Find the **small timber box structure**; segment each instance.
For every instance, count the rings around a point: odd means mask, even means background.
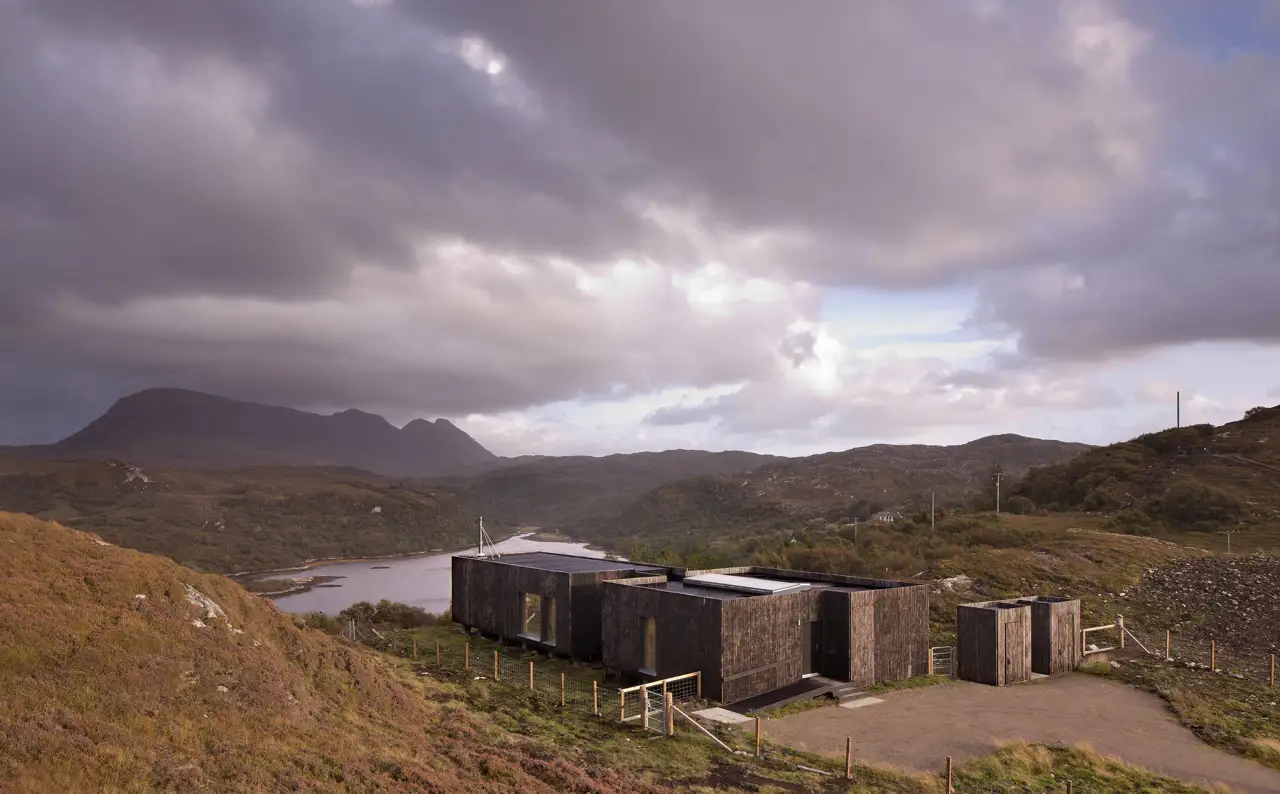
[[[452,618],[465,628],[575,659],[598,659],[601,653],[601,583],[607,580],[664,572],[661,566],[544,552],[529,552],[490,557],[459,555],[452,556]]]
[[[927,586],[916,583],[754,567],[742,567],[703,571],[672,571],[665,575],[614,580],[603,583],[602,641],[604,666],[641,678],[657,679],[700,670],[705,696],[731,704],[787,686],[814,675],[864,686],[924,674],[928,665],[929,606]]]
[[[1030,681],[1033,674],[1052,675],[1074,670],[1080,663],[1080,600],[1053,596],[1030,596],[967,604],[957,606],[957,678],[981,683],[1000,686]]]

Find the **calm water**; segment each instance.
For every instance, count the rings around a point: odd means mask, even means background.
[[[292,612],[322,612],[333,615],[356,602],[386,599],[424,608],[431,613],[442,613],[449,605],[451,589],[451,552],[436,555],[372,561],[318,565],[304,572],[292,572],[272,578],[290,578],[302,576],[344,576],[330,584],[340,587],[318,587],[307,592],[276,598],[275,602],[280,608]],[[534,541],[522,535],[495,544],[499,553],[546,551],[598,558],[603,557],[605,552],[587,549],[586,544]],[[389,566],[374,570],[373,566]],[[464,553],[474,554],[474,548]]]

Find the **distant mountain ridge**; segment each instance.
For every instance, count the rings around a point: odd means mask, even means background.
[[[76,433],[52,445],[10,449],[13,453],[68,459],[123,459],[142,464],[222,469],[249,466],[329,466],[352,467],[387,476],[417,477],[429,476],[495,462],[497,457],[449,421],[416,419],[399,429],[380,416],[353,409],[326,416],[290,408],[249,402],[182,389],[155,388],[121,398],[106,413]]]
[[[881,444],[771,462],[740,474],[723,473],[669,482],[645,493],[615,515],[587,526],[569,527],[576,535],[616,545],[624,539],[718,538],[741,537],[764,529],[796,525],[812,519],[841,523],[885,509],[911,511],[929,507],[931,493],[940,507],[953,507],[988,482],[992,466],[998,464],[1014,478],[1034,467],[1064,462],[1092,449],[1090,445],[1001,434],[951,446]]]

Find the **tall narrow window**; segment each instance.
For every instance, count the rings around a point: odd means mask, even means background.
[[[644,617],[642,631],[642,651],[643,665],[642,670],[652,673],[656,673],[656,628],[655,619],[651,617]]]
[[[556,641],[556,602],[554,598],[547,596],[544,600],[544,608],[546,627],[544,634],[544,641],[549,644],[554,645]]]
[[[521,635],[536,640],[541,640],[542,611],[541,598],[538,594],[525,593],[523,595]]]

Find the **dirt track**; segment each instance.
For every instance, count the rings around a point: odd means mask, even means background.
[[[1234,791],[1261,794],[1280,792],[1280,772],[1212,748],[1180,725],[1157,697],[1111,680],[1083,674],[1074,674],[1017,686],[1000,688],[961,682],[882,695],[884,702],[853,709],[830,706],[762,723],[765,738],[799,748],[844,757],[845,737],[852,737],[857,758],[922,771],[938,771],[948,754],[958,761],[992,752],[1000,740],[1020,740],[1060,746],[1088,745],[1100,753],[1182,780],[1205,785],[1214,781],[1228,784]]]

